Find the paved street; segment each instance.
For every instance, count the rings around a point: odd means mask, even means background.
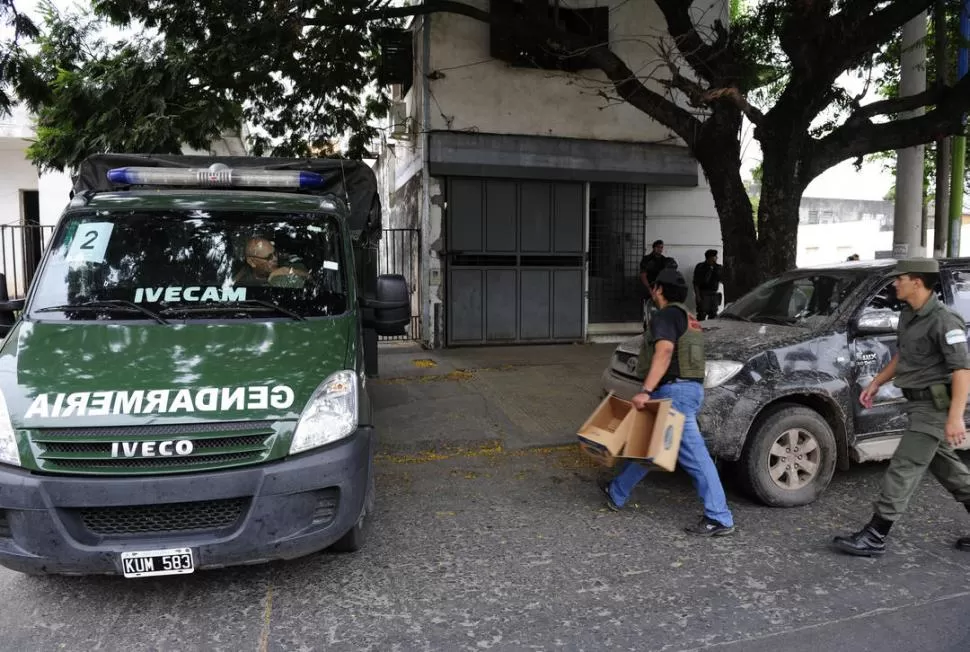
[[[593,481],[601,473],[569,446],[526,447],[530,427],[570,427],[555,409],[504,409],[483,393],[503,381],[476,379],[481,373],[508,374],[507,384],[531,396],[566,383],[591,385],[592,370],[551,350],[541,351],[558,383],[530,384],[544,365],[541,359],[488,372],[445,368],[450,380],[417,374],[408,380],[389,375],[373,385],[386,421],[389,412],[429,430],[428,441],[447,437],[442,418],[461,425],[461,409],[478,423],[445,447],[391,436],[378,461],[378,508],[367,547],[355,555],[320,554],[292,562],[142,581],[107,578],[30,578],[0,569],[2,650],[45,650],[574,650],[863,651],[884,649],[958,652],[969,649],[970,556],[950,547],[957,536],[970,533],[970,517],[929,479],[924,483],[907,518],[894,530],[890,552],[881,560],[845,558],[828,550],[830,536],[863,523],[884,464],[868,465],[839,474],[821,501],[810,507],[788,510],[767,509],[743,499],[729,484],[729,496],[741,529],[735,537],[713,541],[689,539],[680,530],[700,512],[686,475],[653,473],[634,496],[635,506],[619,515],[606,510]],[[413,423],[400,425],[407,433],[418,433]]]
[[[731,495],[741,529],[736,538],[713,541],[690,540],[678,530],[699,511],[685,476],[654,474],[635,497],[638,507],[620,515],[605,510],[592,481],[597,474],[571,449],[508,453],[485,449],[439,459],[419,455],[382,457],[379,476],[380,502],[369,545],[351,557],[322,554],[293,562],[147,581],[100,578],[31,578],[0,570],[2,649],[17,650],[603,650],[877,650],[970,650],[970,623],[966,621],[970,556],[950,549],[951,540],[970,527],[970,519],[933,484],[926,482],[910,515],[894,535],[891,552],[881,561],[845,558],[828,551],[824,544],[833,533],[859,524],[883,465],[841,473],[821,503],[805,509],[770,511]]]

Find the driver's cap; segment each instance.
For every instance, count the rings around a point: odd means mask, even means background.
[[[939,274],[939,264],[938,260],[931,258],[913,258],[898,261],[893,271],[893,275],[896,276],[907,274]]]

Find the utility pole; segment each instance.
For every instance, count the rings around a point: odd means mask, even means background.
[[[893,252],[894,258],[920,257],[925,254],[922,244],[925,236],[922,232],[924,193],[924,146],[918,146],[897,151],[897,162]],[[926,60],[925,41],[927,33],[927,15],[925,11],[903,26],[900,87],[899,96],[906,97],[926,91],[926,79],[925,64]],[[899,115],[901,119],[923,115],[924,108]]]
[[[965,174],[966,136],[961,135],[953,138],[953,161],[951,177],[950,202],[950,223],[949,256],[960,256],[960,238],[962,227],[962,220]],[[963,42],[959,51],[958,60],[958,81],[968,74],[968,49],[966,44],[970,38],[970,0],[964,0],[960,18],[960,31]]]
[[[950,146],[951,142],[949,137],[943,136],[936,140],[936,175],[933,258],[942,258],[947,254],[949,206],[950,165],[951,161]],[[947,0],[937,0],[934,12],[935,55],[936,75],[935,81],[937,90],[942,91],[946,84],[949,65],[947,54]]]

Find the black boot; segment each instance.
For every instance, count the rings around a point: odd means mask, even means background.
[[[881,555],[885,553],[885,536],[878,533],[875,528],[867,524],[863,529],[849,536],[838,536],[833,539],[833,546],[840,551],[851,555],[868,557]]]
[[[964,537],[957,540],[955,546],[957,549],[970,552],[970,537]]]

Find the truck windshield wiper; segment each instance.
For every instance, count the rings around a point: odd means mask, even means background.
[[[219,312],[233,312],[272,311],[291,317],[295,320],[302,321],[307,320],[304,316],[294,311],[272,302],[258,299],[247,299],[249,300],[220,303],[209,303],[198,305],[183,305],[167,307],[161,311],[161,314]]]
[[[768,315],[757,315],[755,318],[756,321],[772,324],[783,325],[794,325],[798,320],[789,317]]]
[[[750,323],[752,320],[746,317],[737,314],[732,312],[723,312],[718,315],[718,318],[722,318],[741,321]]]
[[[45,312],[79,310],[86,311],[95,311],[102,312],[106,311],[137,312],[141,313],[161,324],[168,324],[168,322],[159,314],[145,307],[131,301],[123,300],[94,300],[76,304],[68,304],[46,307],[38,309],[34,312]]]

